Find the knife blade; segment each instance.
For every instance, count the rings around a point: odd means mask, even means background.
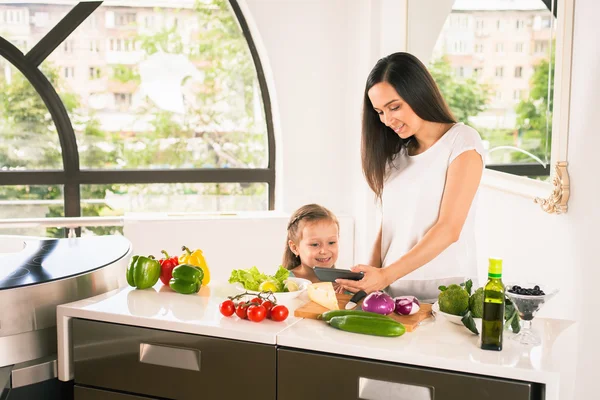
[[[354,309],[358,304],[359,301],[363,299],[367,295],[365,291],[359,290],[361,291],[356,292],[347,304],[346,303],[345,309],[348,310]]]

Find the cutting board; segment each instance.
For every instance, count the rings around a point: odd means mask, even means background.
[[[432,316],[431,310],[432,304],[421,304],[419,312],[410,316],[404,316],[394,313],[387,315],[391,318],[403,324],[407,332],[412,332],[424,320]],[[297,309],[293,312],[295,317],[312,319],[317,319],[317,316],[329,310],[328,309],[314,302],[310,301]],[[336,294],[340,309],[344,309],[345,306],[353,296],[349,294]],[[362,301],[360,301],[358,305],[353,309],[357,310],[361,310]]]

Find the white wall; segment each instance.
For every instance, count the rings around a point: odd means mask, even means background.
[[[196,216],[176,217],[165,215],[149,214],[129,215],[125,217],[124,234],[133,244],[132,254],[153,255],[158,259],[162,257],[161,250],[165,250],[172,256],[179,256],[183,253],[181,248],[184,244],[193,251],[198,248],[202,250],[211,272],[211,280],[227,281],[233,269],[247,269],[255,266],[262,272],[271,274],[275,272],[282,261],[286,240],[288,216],[281,213],[242,213],[234,216]],[[341,215],[338,217],[340,225],[340,250],[336,265],[340,268],[349,268],[353,263],[353,245],[354,227],[352,217]]]
[[[574,318],[573,311],[577,307],[574,272],[576,268],[572,260],[572,232],[571,213],[560,216],[546,214],[529,198],[503,192],[483,186],[481,190],[478,213],[477,246],[480,282],[485,282],[487,271],[487,257],[494,256],[504,259],[503,281],[507,282],[516,280],[534,282],[559,288],[560,292],[554,299],[546,304],[537,316],[570,319]]]
[[[591,316],[600,304],[598,293],[598,284],[600,277],[598,252],[600,248],[597,232],[600,224],[600,212],[598,208],[598,197],[600,193],[600,181],[598,177],[597,154],[600,147],[600,138],[598,126],[598,112],[600,105],[600,55],[598,50],[600,3],[595,0],[578,0],[575,4],[575,32],[573,52],[573,65],[568,158],[571,181],[571,191],[570,210],[563,225],[569,225],[561,236],[558,231],[548,232],[547,236],[556,235],[570,244],[565,250],[562,264],[554,265],[553,273],[573,280],[573,291],[576,297],[576,308],[572,311],[579,323],[579,361],[577,371],[577,399],[592,398],[598,397],[597,391],[598,379],[597,364],[599,353],[597,345],[600,322]]]
[[[268,55],[275,90],[277,94],[279,129],[278,157],[282,162],[283,180],[276,191],[283,211],[291,212],[303,204],[314,202],[319,203],[339,213],[351,211],[351,200],[349,196],[337,195],[347,193],[350,182],[345,163],[339,161],[350,147],[349,142],[353,140],[352,135],[345,131],[346,100],[349,94],[346,87],[347,11],[344,0],[318,1],[298,1],[250,0],[245,2],[258,32],[252,32],[255,39],[261,41]]]

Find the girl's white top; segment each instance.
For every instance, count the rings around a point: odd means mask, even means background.
[[[484,148],[480,136],[476,130],[460,122],[450,128],[434,145],[421,154],[409,156],[404,148],[394,159],[388,169],[382,196],[382,239],[381,246],[382,264],[384,268],[395,262],[418,243],[438,219],[448,168],[455,158],[466,151],[475,150],[485,161]],[[473,287],[477,287],[477,274],[475,244],[475,213],[478,195],[476,194],[461,233],[459,240],[448,247],[433,260],[393,283],[388,289],[391,296],[413,295],[423,301],[432,302],[437,300],[440,285],[459,284],[468,279],[473,279]]]

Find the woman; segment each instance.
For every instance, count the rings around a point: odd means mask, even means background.
[[[367,182],[382,205],[382,224],[373,248],[369,265],[357,265],[352,270],[364,272],[365,277],[361,281],[337,280],[349,291],[363,290],[367,293],[387,288],[390,295],[413,295],[426,302],[437,300],[440,285],[459,284],[468,279],[476,279],[476,256],[474,250],[474,216],[476,197],[483,170],[483,147],[480,136],[474,129],[455,121],[435,82],[423,64],[415,57],[407,53],[395,53],[378,61],[368,77],[364,97],[362,132],[362,166]]]

